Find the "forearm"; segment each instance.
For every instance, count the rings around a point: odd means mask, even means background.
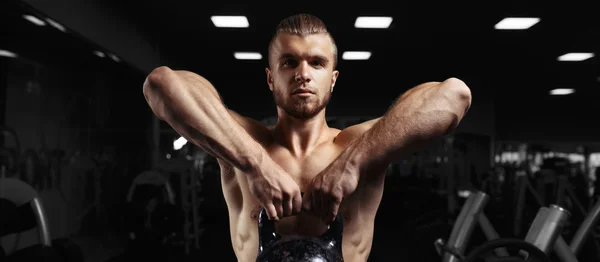
[[[360,166],[361,173],[370,174],[375,170],[383,172],[389,163],[404,156],[412,153],[422,148],[430,142],[443,136],[455,129],[466,113],[470,106],[471,100],[470,90],[462,81],[455,79],[450,79],[440,83],[423,84],[408,91],[395,102],[385,115],[358,139],[350,147],[352,161]]]
[[[221,100],[215,88],[206,80],[196,75],[172,71],[168,68],[150,75],[144,86],[144,92],[149,103],[158,117],[166,122],[176,131],[190,142],[206,151],[213,156],[224,160],[242,170],[247,171],[259,165],[266,152],[231,115]],[[151,104],[150,100],[155,100]]]

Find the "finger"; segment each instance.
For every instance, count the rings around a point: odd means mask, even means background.
[[[310,192],[306,192],[303,197],[302,200],[302,208],[305,212],[310,213],[312,208],[312,193]]]
[[[280,219],[284,217],[283,214],[283,212],[282,201],[278,199],[273,199],[273,204],[276,211],[277,217]]]
[[[275,220],[275,221],[279,220],[275,206],[271,203],[267,204],[264,207],[270,220]]]
[[[292,200],[293,208],[293,214],[297,214],[301,212],[303,203],[302,194],[301,196],[300,192],[297,192],[294,196]]]
[[[338,214],[339,210],[340,202],[334,199],[333,198],[330,204],[330,209],[328,212],[329,216],[326,221],[327,224],[332,223],[335,219]]]
[[[291,215],[292,213],[293,204],[292,202],[293,200],[291,196],[288,196],[284,197],[282,205],[283,211],[283,216],[286,217]]]

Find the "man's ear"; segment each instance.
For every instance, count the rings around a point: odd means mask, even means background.
[[[333,92],[334,87],[336,83],[337,79],[339,75],[339,71],[338,70],[334,70],[332,75],[331,86],[331,92]]]
[[[273,80],[271,71],[269,67],[266,67],[265,70],[267,78],[267,82],[269,86],[269,88],[272,92],[273,90]]]

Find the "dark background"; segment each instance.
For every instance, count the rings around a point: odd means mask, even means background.
[[[208,78],[222,95],[228,107],[244,115],[260,120],[274,117],[276,112],[265,74],[266,60],[242,61],[233,59],[233,51],[256,51],[266,57],[268,42],[278,22],[289,15],[301,12],[311,13],[323,19],[338,44],[340,76],[328,112],[331,119],[367,119],[382,115],[400,94],[420,83],[456,77],[464,81],[472,90],[473,102],[471,110],[453,135],[470,148],[470,153],[465,155],[473,164],[472,176],[487,172],[495,163],[494,158],[504,152],[514,152],[519,144],[534,144],[546,151],[576,153],[578,147],[583,146],[588,154],[598,151],[600,126],[597,115],[600,110],[600,64],[597,56],[582,62],[560,62],[558,56],[571,52],[591,52],[597,55],[600,50],[600,17],[591,2],[504,1],[490,3],[483,1],[415,1],[390,4],[372,2],[353,5],[334,2],[305,3],[271,2],[255,4],[226,1],[138,1],[10,0],[0,3],[0,49],[18,53],[18,58],[0,57],[0,125],[8,127],[18,135],[21,155],[34,151],[40,159],[44,152],[58,152],[72,158],[82,155],[92,160],[90,166],[101,166],[105,175],[95,177],[97,197],[107,207],[107,230],[115,234],[107,237],[87,229],[101,227],[82,218],[70,221],[86,208],[76,209],[73,205],[85,206],[80,183],[64,185],[65,175],[25,177],[46,199],[53,227],[53,235],[77,237],[92,261],[105,261],[125,246],[122,237],[127,230],[118,216],[125,208],[122,203],[135,176],[168,160],[186,155],[172,150],[172,141],[179,136],[166,124],[155,119],[142,94],[142,82],[151,70],[161,65],[193,71]],[[215,225],[208,228],[203,241],[219,247],[231,256],[226,212],[217,175],[203,177],[207,199],[203,225]],[[395,18],[390,29],[355,29],[353,23],[358,15],[385,15]],[[494,30],[494,25],[506,16],[542,18],[540,22],[528,30]],[[209,16],[226,14],[245,15],[249,18],[250,28],[227,29],[214,27]],[[65,26],[65,33],[49,25],[37,26],[22,18],[25,13],[44,19],[49,18]],[[346,61],[341,59],[342,52],[355,50],[372,51],[372,58],[366,61]],[[555,88],[575,88],[576,93],[566,96],[550,96],[549,91]],[[396,207],[384,202],[380,216],[391,216]],[[384,250],[385,236],[376,235],[376,250]],[[594,161],[588,160],[586,175],[593,180]],[[119,60],[93,55],[96,50],[117,56]],[[5,136],[1,140],[6,148],[15,146],[10,137]],[[435,143],[430,150],[435,153],[441,146]],[[211,253],[211,248],[205,245],[203,254]],[[218,235],[220,241],[209,241]]]

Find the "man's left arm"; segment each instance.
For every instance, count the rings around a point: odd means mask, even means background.
[[[343,154],[348,162],[356,166],[359,175],[377,175],[382,173],[392,161],[413,153],[427,145],[432,141],[442,137],[455,129],[471,106],[471,92],[467,85],[461,80],[454,78],[450,78],[444,81],[422,84],[409,90],[399,97],[383,116],[359,137],[352,142]],[[361,180],[370,178],[360,176]]]
[[[434,140],[442,137],[456,128],[470,107],[471,101],[470,89],[461,81],[455,78],[451,78],[443,82],[435,82],[423,84],[413,88],[401,95],[382,117],[357,125],[348,128],[341,132],[336,139],[338,144],[346,147],[344,151],[328,166],[312,180],[312,189],[303,196],[303,209],[320,217],[324,222],[329,223],[337,216],[338,210],[343,198],[355,191],[358,186],[359,182],[380,181],[380,177],[391,162],[405,155],[411,154]]]

